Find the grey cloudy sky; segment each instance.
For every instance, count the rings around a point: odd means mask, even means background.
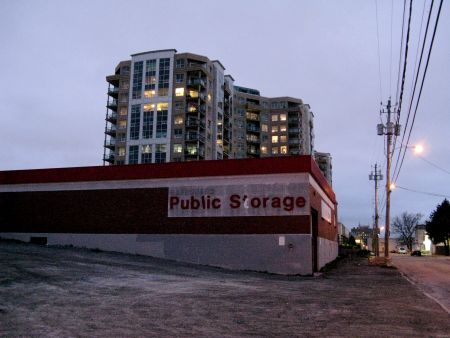
[[[333,158],[334,188],[338,198],[340,220],[349,227],[373,222],[373,186],[367,177],[375,161],[385,168],[383,157],[383,138],[376,135],[376,125],[379,121],[380,101],[396,95],[401,22],[403,2],[397,0],[359,1],[260,1],[86,1],[1,0],[0,5],[0,63],[2,67],[0,86],[0,134],[2,140],[0,170],[97,165],[102,164],[106,94],[105,76],[113,73],[117,63],[137,52],[169,48],[201,54],[221,61],[238,85],[256,88],[265,96],[297,96],[310,104],[315,115],[316,150],[332,153]],[[450,171],[450,6],[448,0],[443,7],[429,68],[410,143],[421,142],[425,145],[425,158]],[[407,153],[398,184],[403,187],[450,196],[450,175]],[[443,198],[400,190],[393,192],[392,215],[396,215],[403,211],[419,212],[427,216]],[[415,1],[413,11],[409,65],[413,69],[424,2]],[[411,91],[412,72],[408,72],[406,80],[402,124],[405,120]],[[377,48],[376,2],[378,8],[382,91],[380,95]],[[390,55],[391,33],[391,4],[393,8],[392,68]],[[430,2],[426,0],[425,17]]]

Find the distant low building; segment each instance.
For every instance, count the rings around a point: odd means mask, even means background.
[[[406,247],[406,246],[399,243],[399,239],[390,237],[389,240],[389,250],[390,252],[394,252],[398,251],[398,248],[401,247]],[[384,255],[385,245],[385,240],[384,236],[380,236],[379,239],[379,249],[380,255]]]
[[[355,239],[356,243],[361,245],[363,248],[367,248],[368,244],[368,239],[371,238],[373,229],[369,226],[362,225],[358,225],[358,227],[355,227],[351,229],[351,234]]]
[[[338,225],[338,240],[339,244],[342,244],[347,242],[350,237],[350,232],[349,230],[343,223],[339,222]]]
[[[413,250],[419,250],[427,254],[445,254],[445,249],[442,243],[436,244],[438,245],[433,244],[426,231],[426,227],[423,223],[416,226],[415,235],[415,240],[413,246]]]

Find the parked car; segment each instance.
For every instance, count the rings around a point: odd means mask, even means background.
[[[402,247],[401,246],[398,250],[398,253],[401,254],[407,254],[407,252],[406,248]]]
[[[421,251],[419,250],[415,250],[411,252],[411,256],[421,256]]]

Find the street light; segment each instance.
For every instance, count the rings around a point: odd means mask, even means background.
[[[418,144],[418,145],[413,146],[414,152],[415,154],[419,154],[423,153],[424,149],[422,145]]]

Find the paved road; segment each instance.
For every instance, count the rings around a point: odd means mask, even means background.
[[[414,257],[407,255],[392,255],[393,263],[404,275],[421,289],[424,293],[432,298],[436,301],[450,314],[450,257],[442,256],[430,256]]]

